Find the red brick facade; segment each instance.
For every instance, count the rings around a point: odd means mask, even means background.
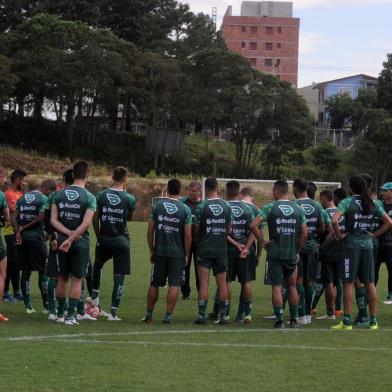
[[[233,16],[225,15],[222,25],[221,30],[226,41],[228,48],[234,52],[238,53],[249,59],[252,67],[262,72],[272,74],[296,87],[298,80],[299,33],[300,20],[296,18],[262,17],[253,17]]]

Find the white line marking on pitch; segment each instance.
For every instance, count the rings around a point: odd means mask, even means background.
[[[325,351],[343,351],[366,352],[392,352],[392,349],[388,348],[345,347],[312,346],[296,345],[262,344],[223,343],[188,342],[176,342],[142,341],[123,341],[101,340],[77,339],[52,339],[51,341],[58,343],[73,343],[90,344],[125,345],[123,344],[132,345],[141,345],[146,346],[150,345],[171,346],[198,347],[232,348],[242,348],[247,349],[251,348],[256,349],[285,349]]]

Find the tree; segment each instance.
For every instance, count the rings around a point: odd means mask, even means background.
[[[380,74],[378,80],[377,94],[378,100],[378,106],[392,113],[392,54],[387,54],[387,61],[383,63],[383,69]]]
[[[8,100],[11,96],[14,88],[17,81],[17,77],[11,71],[11,60],[8,58],[0,54],[0,120],[3,116],[3,110],[4,112],[3,106]]]
[[[0,5],[0,32],[4,32],[6,31],[13,30],[19,25],[30,18],[35,14],[37,7],[39,3],[39,0],[3,0]]]
[[[339,168],[341,161],[341,155],[337,147],[330,143],[326,143],[313,147],[310,151],[311,160],[314,166],[318,169],[319,177],[325,180],[331,180],[335,171]]]
[[[326,111],[329,116],[329,122],[330,128],[335,129],[341,129],[351,127],[352,123],[352,119],[355,108],[355,104],[353,98],[348,94],[338,94],[330,97],[326,100]]]

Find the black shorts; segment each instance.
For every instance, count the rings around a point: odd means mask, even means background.
[[[164,287],[167,282],[170,287],[176,287],[180,288],[183,284],[185,280],[185,260],[182,258],[174,258],[158,256],[154,256],[151,273],[151,286],[156,287]]]
[[[298,278],[302,278],[307,281],[315,281],[317,278],[317,272],[319,264],[318,253],[312,253],[314,254],[306,253],[299,253],[298,272]]]
[[[88,264],[90,257],[89,252],[90,246],[90,242],[88,238],[82,236],[82,238],[74,242],[71,247],[68,253],[60,251],[58,252],[59,268],[59,276],[67,278],[71,276],[77,278],[85,278],[88,268]],[[60,246],[65,239],[64,237],[59,237],[58,245]]]
[[[13,233],[12,235],[5,235],[4,237],[6,244],[7,263],[10,265],[16,263],[17,261],[17,247],[15,241],[16,243],[16,237]]]
[[[130,253],[130,241],[128,237],[122,236],[101,236],[98,240],[96,246],[95,259],[95,263],[102,266],[110,259],[113,259],[113,274],[118,275],[129,275],[130,273],[131,258]]]
[[[205,268],[212,269],[213,271],[214,276],[228,271],[228,261],[227,257],[222,257],[208,258],[196,256],[196,261],[197,265]]]
[[[340,261],[336,261],[325,259],[323,259],[321,263],[322,268],[321,273],[322,279],[322,283],[326,284],[330,284],[332,283],[335,287],[338,284],[341,278],[341,263]]]
[[[17,245],[17,261],[18,269],[22,271],[35,271],[42,272],[46,271],[46,266],[48,255],[48,250],[47,245],[43,239],[38,237],[34,237],[29,235],[22,235],[22,243],[19,245]]]
[[[295,271],[297,266],[297,262],[293,260],[283,260],[272,258],[267,257],[266,261],[265,274],[265,284],[275,286],[282,286],[285,280],[289,279]]]
[[[252,281],[251,259],[248,256],[245,260],[238,257],[228,257],[228,268],[227,281],[230,282],[237,280],[240,284],[245,284]]]

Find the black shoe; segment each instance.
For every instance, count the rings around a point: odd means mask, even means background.
[[[280,320],[276,321],[273,325],[273,328],[276,329],[282,329],[284,328],[284,324],[282,320]]]
[[[296,329],[298,328],[298,324],[296,319],[291,319],[289,323],[289,328]]]
[[[172,320],[170,319],[163,319],[162,322],[164,324],[172,324]]]
[[[206,323],[206,319],[204,318],[199,317],[199,318],[194,321],[194,324],[201,325],[205,325]]]

